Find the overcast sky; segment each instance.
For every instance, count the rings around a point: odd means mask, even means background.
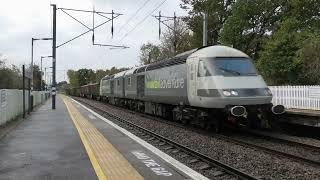
[[[25,63],[28,64],[31,60],[31,38],[52,37],[52,10],[51,3],[55,3],[57,7],[92,10],[94,5],[96,11],[100,11],[111,12],[112,9],[117,13],[125,14],[116,19],[114,23],[115,34],[112,39],[110,31],[111,23],[106,24],[96,31],[95,38],[97,43],[129,46],[129,49],[119,49],[111,50],[105,47],[92,46],[91,38],[92,32],[57,49],[57,82],[67,79],[64,70],[85,68],[100,69],[110,68],[114,66],[119,67],[132,67],[139,64],[139,50],[142,44],[147,42],[158,43],[158,23],[156,19],[150,16],[139,26],[135,30],[128,34],[130,31],[160,4],[165,0],[60,0],[1,0],[0,13],[0,54],[4,55],[10,61],[8,63],[14,64],[19,66]],[[59,10],[57,13],[57,45],[62,43],[87,30],[87,29]],[[172,16],[175,11],[178,16],[188,14],[179,7],[180,0],[166,0],[152,15],[156,15],[160,9],[163,15]],[[34,58],[35,64],[40,64],[40,57],[43,56],[51,55],[51,41],[36,41],[34,48]],[[88,13],[80,13],[67,11],[68,13],[80,20],[88,26],[92,26],[92,14]],[[51,67],[51,59],[45,59],[42,67]],[[101,23],[104,19],[95,15],[95,24]],[[147,4],[131,19],[132,15],[147,2]]]

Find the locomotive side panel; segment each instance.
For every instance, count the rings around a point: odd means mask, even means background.
[[[108,76],[108,77],[102,79],[100,85],[100,96],[105,97],[109,97],[113,95],[113,82],[112,78],[113,78],[112,76]]]
[[[129,99],[136,99],[137,97],[137,77],[133,74],[131,75],[126,76],[124,80],[125,92],[125,97]]]
[[[144,100],[148,101],[167,104],[188,104],[187,89],[187,68],[186,64],[180,64],[171,66],[165,67],[145,72],[145,85]]]
[[[124,98],[124,79],[123,77],[119,77],[119,78],[114,79],[114,95],[112,96],[117,97]]]

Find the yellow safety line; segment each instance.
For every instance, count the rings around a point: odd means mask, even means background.
[[[74,117],[73,115],[72,117],[71,111],[68,104],[67,103],[65,98],[63,96],[63,100],[69,112],[71,118],[74,124],[75,125],[78,132],[81,140],[86,150],[93,167],[99,180],[106,180],[106,177],[93,152],[83,132],[79,126],[77,122]]]
[[[109,141],[84,117],[81,114],[74,106],[67,97],[63,96],[63,100],[69,112],[71,118],[77,130],[86,150],[90,160],[99,180],[112,179],[122,180],[123,179],[128,179],[132,180],[139,179],[144,179],[131,165],[122,155],[121,153],[117,151]]]

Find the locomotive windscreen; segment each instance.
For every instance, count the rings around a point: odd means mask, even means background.
[[[239,57],[219,57],[215,58],[206,58],[199,61],[198,72],[198,77],[212,76],[216,75],[231,76],[248,76],[257,75],[257,72],[252,62],[249,58]]]

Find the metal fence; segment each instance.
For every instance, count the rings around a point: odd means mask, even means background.
[[[23,113],[23,92],[22,90],[12,89],[0,89],[0,125],[2,125],[11,120],[15,118]],[[36,106],[44,102],[48,97],[48,92],[42,91],[33,91],[34,100],[33,101],[33,106]],[[25,105],[26,111],[29,107],[28,98],[28,91],[26,91],[25,94]]]
[[[271,86],[269,87],[272,92],[273,96],[273,101],[272,99],[273,104],[281,104],[288,108],[308,109],[315,110],[320,110],[320,86]]]

